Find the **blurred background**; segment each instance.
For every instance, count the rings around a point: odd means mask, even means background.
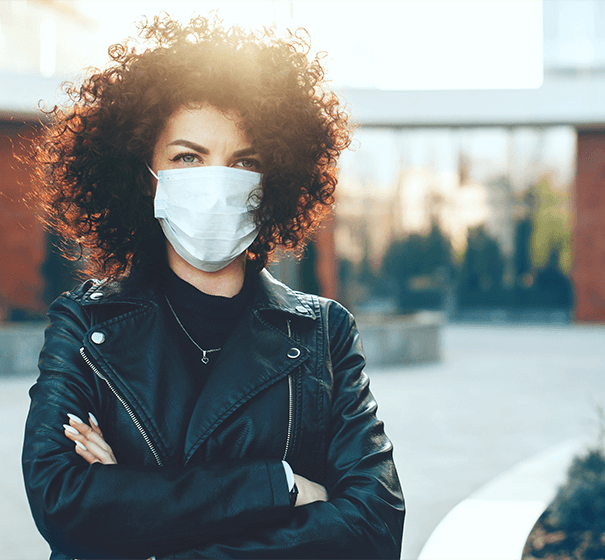
[[[234,2],[5,0],[0,5],[0,78],[1,177],[0,321],[41,319],[49,302],[72,283],[69,267],[57,253],[52,235],[44,233],[23,201],[28,191],[28,175],[12,157],[40,127],[39,101],[51,107],[61,97],[60,84],[64,79],[77,81],[86,66],[104,66],[107,46],[137,32],[133,21],[167,10],[182,18],[216,9],[222,18],[253,28],[265,25],[278,31],[303,26],[311,33],[314,53],[325,51],[330,78],[349,106],[358,127],[354,146],[342,157],[340,185],[334,219],[326,223],[301,263],[283,263],[277,273],[296,287],[339,298],[355,311],[412,312],[421,309],[440,310],[452,319],[517,320],[545,317],[560,321],[605,321],[605,288],[603,284],[603,199],[599,197],[598,157],[603,159],[605,110],[601,94],[605,89],[605,4],[600,0],[519,0],[327,2],[301,1]]]
[[[0,449],[0,501],[0,559],[44,557],[48,551],[32,524],[22,487],[18,457],[27,405],[27,389],[36,378],[36,363],[49,302],[76,283],[77,263],[67,262],[57,250],[58,240],[37,223],[36,208],[26,203],[32,184],[27,169],[15,159],[45,122],[40,109],[62,101],[61,82],[80,80],[85,68],[105,65],[108,45],[136,33],[136,19],[166,11],[182,19],[216,10],[223,19],[251,28],[308,29],[312,39],[312,54],[323,56],[333,85],[348,105],[356,130],[353,146],[342,157],[336,208],[306,249],[303,260],[285,258],[272,266],[273,272],[293,287],[339,299],[356,314],[364,339],[372,385],[391,438],[408,505],[403,557],[414,560],[439,522],[459,502],[514,465],[567,440],[593,436],[599,429],[595,410],[605,403],[602,380],[605,364],[605,0],[268,0],[264,1],[72,0],[1,0],[0,5]]]
[[[107,46],[137,32],[133,21],[166,10],[182,18],[215,10],[228,21],[254,28],[265,26],[278,30],[303,26],[312,34],[313,52],[324,52],[332,84],[347,102],[358,129],[353,147],[342,157],[340,186],[334,218],[326,223],[301,263],[284,262],[275,271],[293,286],[339,298],[355,311],[409,313],[422,309],[439,310],[453,320],[527,320],[544,317],[563,322],[605,321],[605,288],[603,284],[603,199],[600,193],[599,163],[605,156],[605,110],[601,95],[605,90],[605,4],[600,0],[424,0],[356,2],[273,1],[243,2],[44,0],[5,0],[0,3],[0,155],[1,176],[0,321],[42,320],[48,302],[73,283],[71,266],[58,255],[52,234],[44,233],[23,201],[29,189],[27,170],[17,165],[12,154],[26,148],[28,138],[40,129],[39,101],[49,107],[61,98],[60,85],[63,80],[78,80],[86,66],[104,66]]]

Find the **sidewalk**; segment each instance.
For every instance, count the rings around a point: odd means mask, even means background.
[[[28,390],[35,380],[36,374],[26,376],[0,377],[0,458],[0,504],[0,560],[42,560],[50,557],[50,549],[36,529],[28,507],[21,471],[21,448],[24,426],[29,404]]]
[[[405,529],[404,559],[415,560],[435,526],[456,504],[498,475],[517,463],[566,440],[585,437],[596,440],[598,426],[596,405],[605,406],[605,327],[543,326],[510,327],[450,325],[443,330],[443,363],[410,367],[368,368],[373,391],[379,403],[379,413],[395,446],[395,458],[406,497],[408,510]],[[0,377],[0,499],[4,507],[0,509],[0,560],[34,560],[48,557],[48,548],[35,529],[25,499],[20,470],[20,449],[23,426],[28,404],[27,390],[36,377],[32,375],[23,377]]]
[[[596,439],[598,428],[597,405],[605,406],[605,327],[563,326],[480,326],[459,324],[447,326],[443,334],[444,361],[440,364],[400,368],[368,369],[371,377],[372,389],[379,403],[378,411],[395,446],[395,458],[405,495],[408,509],[404,534],[404,559],[416,559],[424,543],[438,523],[457,503],[501,473],[517,463],[564,441],[579,438]]]

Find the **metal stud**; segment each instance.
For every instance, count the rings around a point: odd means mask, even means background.
[[[91,338],[92,342],[98,345],[103,343],[104,342],[106,338],[104,333],[100,332],[96,332],[92,333]]]
[[[299,357],[301,353],[301,352],[298,348],[294,348],[294,347],[290,349],[287,354],[287,357],[291,359],[295,359]]]
[[[307,308],[301,305],[300,305],[295,308],[295,310],[298,312],[302,314],[307,314],[308,312]]]
[[[94,293],[90,295],[90,299],[96,301],[101,299],[104,295],[102,292],[94,292]]]

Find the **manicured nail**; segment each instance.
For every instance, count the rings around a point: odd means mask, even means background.
[[[79,433],[76,429],[69,425],[64,424],[63,426],[65,430],[71,434],[76,435],[80,434]]]
[[[78,423],[79,423],[83,424],[84,422],[77,416],[73,414],[69,413],[66,415],[72,420]]]
[[[96,427],[99,427],[99,424],[95,416],[90,412],[88,414],[91,421]]]
[[[82,450],[87,451],[87,448],[80,442],[76,440],[76,442],[75,440],[76,446],[80,447]]]

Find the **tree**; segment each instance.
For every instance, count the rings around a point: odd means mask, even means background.
[[[502,283],[505,268],[505,264],[498,242],[488,235],[484,226],[482,225],[469,230],[467,246],[461,271],[459,289],[461,306],[499,306],[503,304],[504,295]]]
[[[437,224],[433,223],[429,234],[424,236],[417,233],[413,233],[402,239],[395,240],[388,249],[382,263],[382,275],[393,294],[397,297],[400,309],[405,312],[423,308],[441,308],[443,303],[444,283],[448,281],[453,266],[452,261],[452,249],[450,241],[442,232]]]
[[[531,256],[533,267],[537,269],[546,267],[554,249],[558,254],[558,266],[564,273],[568,273],[571,267],[571,236],[569,211],[566,206],[567,200],[566,195],[553,189],[548,179],[544,178],[532,189],[534,204],[534,209],[532,217]]]

